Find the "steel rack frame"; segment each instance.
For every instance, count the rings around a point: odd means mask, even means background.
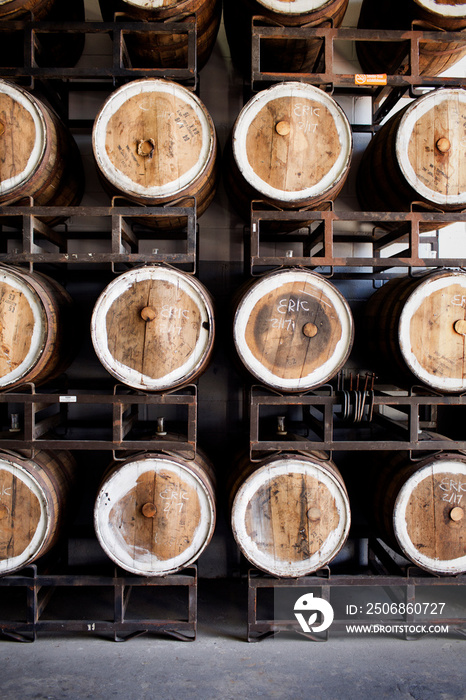
[[[129,574],[115,566],[113,574],[59,574],[38,572],[38,567],[34,564],[14,574],[0,577],[0,589],[20,589],[25,595],[24,620],[0,620],[0,636],[8,640],[23,642],[33,642],[40,632],[71,632],[112,634],[114,641],[126,641],[137,636],[148,633],[156,633],[168,635],[182,641],[195,641],[197,632],[197,568],[194,564],[178,573],[161,577],[146,577]],[[49,601],[55,591],[65,588],[82,589],[83,587],[112,589],[113,611],[113,619],[47,619],[45,615]],[[187,618],[171,619],[137,619],[127,615],[132,589],[148,589],[155,597],[161,586],[175,591],[180,588],[185,589],[187,593]]]
[[[195,198],[189,198],[192,203],[178,206],[176,202],[166,205],[147,207],[134,205],[102,207],[76,206],[71,207],[0,205],[0,263],[20,264],[51,263],[109,264],[113,266],[120,264],[147,264],[162,263],[183,266],[193,275],[198,267],[198,241],[196,203]],[[108,252],[72,252],[74,243],[88,238],[97,239],[108,248]],[[178,234],[168,233],[150,227],[160,218],[186,221],[184,229]],[[161,241],[167,241],[173,250],[173,241],[182,241],[184,252],[161,252],[156,248],[149,253],[142,252],[141,247],[147,240],[158,246]],[[66,222],[50,227],[41,218],[73,218],[73,225]],[[88,226],[92,216],[101,219],[105,230],[91,231]]]
[[[401,96],[409,90],[411,95],[416,88],[449,86],[457,87],[466,85],[466,78],[429,76],[421,75],[419,71],[419,47],[421,42],[441,43],[446,42],[465,42],[464,32],[427,31],[414,28],[406,31],[368,29],[321,27],[299,27],[269,26],[265,17],[253,16],[251,28],[251,91],[255,92],[277,81],[296,80],[310,83],[324,88],[331,93],[335,91],[368,94],[373,97],[373,124],[378,124],[389,112]],[[338,73],[335,69],[335,45],[336,41],[403,42],[407,44],[406,54],[409,58],[409,69],[405,74],[370,75],[351,73]],[[316,72],[269,72],[261,70],[260,49],[262,40],[279,39],[314,39],[322,41],[322,49],[314,67]]]
[[[332,632],[345,632],[348,625],[367,627],[373,625],[396,626],[399,634],[402,626],[409,629],[404,634],[404,639],[416,639],[425,632],[411,633],[408,626],[422,627],[427,622],[454,627],[453,632],[462,638],[466,638],[466,609],[464,617],[443,617],[436,615],[434,620],[429,620],[416,614],[417,591],[425,586],[443,587],[462,586],[466,585],[466,576],[434,576],[414,566],[398,567],[377,539],[368,542],[369,564],[375,567],[376,571],[367,570],[353,574],[345,574],[335,573],[327,566],[312,574],[296,578],[275,577],[255,569],[248,570],[248,607],[247,642],[257,642],[281,632],[295,632],[312,641],[327,641]],[[319,597],[330,604],[332,591],[347,587],[369,587],[375,591],[382,591],[391,598],[397,607],[401,602],[406,607],[402,619],[372,616],[356,622],[354,618],[334,619],[330,628],[318,634],[304,631],[296,619],[283,620],[258,618],[259,591],[270,590],[291,589],[296,590],[296,596],[305,589],[317,589]],[[391,562],[391,572],[385,568],[378,557],[385,561]],[[392,588],[396,591],[387,590]]]
[[[385,279],[393,275],[393,268],[407,269],[417,267],[466,267],[466,258],[446,258],[438,256],[438,228],[445,224],[466,223],[466,212],[413,211],[407,212],[370,212],[336,211],[331,208],[326,211],[314,211],[306,209],[288,210],[272,209],[260,200],[253,200],[251,207],[250,227],[245,228],[245,261],[252,276],[258,276],[271,267],[293,267],[297,266],[327,268],[332,276],[335,268],[351,268],[345,276],[355,278],[354,268],[365,268],[360,275],[365,280],[372,276]],[[353,255],[335,256],[335,245],[340,242],[369,243],[373,253],[367,257]],[[274,243],[285,249],[297,244],[303,253],[266,255],[262,252],[264,243]],[[421,257],[420,244],[428,244],[436,257]],[[421,232],[421,225],[427,223],[434,229],[426,234]],[[390,252],[389,247],[399,243],[397,253]],[[358,230],[347,230],[357,224]],[[390,230],[384,228],[388,223]],[[345,274],[339,269],[339,275]],[[373,268],[372,273],[367,268]]]
[[[190,15],[181,21],[161,22],[116,21],[112,22],[94,21],[57,22],[26,20],[0,21],[0,37],[3,32],[24,32],[24,60],[22,66],[0,67],[0,73],[3,78],[28,80],[32,87],[36,80],[56,80],[67,81],[67,89],[83,88],[77,84],[73,86],[73,81],[91,79],[116,85],[118,83],[145,77],[165,78],[188,83],[190,88],[194,90],[198,88],[197,53],[196,47],[197,25],[195,15]],[[111,64],[107,67],[89,67],[78,65],[72,67],[58,66],[42,66],[37,63],[37,45],[41,34],[55,34],[71,33],[75,34],[111,36],[112,50]],[[125,35],[148,32],[163,34],[186,34],[188,43],[188,58],[186,67],[178,68],[168,66],[160,68],[150,66],[132,67],[125,41]],[[91,89],[88,84],[85,89]]]
[[[141,450],[184,452],[195,457],[197,446],[197,386],[193,384],[178,390],[155,394],[151,394],[133,390],[121,385],[115,385],[113,392],[101,393],[90,392],[86,393],[71,389],[37,392],[34,384],[28,384],[10,391],[0,392],[0,411],[4,406],[9,413],[4,423],[10,422],[10,427],[0,433],[0,448],[30,450],[49,449],[130,451]],[[156,407],[160,412],[171,407],[185,412],[185,439],[180,442],[166,437],[163,425],[156,420],[140,420],[139,407]],[[100,436],[103,432],[107,437],[77,437],[73,419],[69,415],[71,406],[88,406],[90,413],[95,406],[107,413],[96,426]],[[87,433],[97,421],[91,418],[86,421]]]

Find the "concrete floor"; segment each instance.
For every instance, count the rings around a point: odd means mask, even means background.
[[[393,698],[421,700],[458,700],[466,698],[466,640],[453,637],[424,637],[414,642],[388,636],[354,636],[331,634],[328,642],[312,642],[291,633],[254,643],[246,643],[246,586],[244,581],[200,581],[198,639],[193,642],[183,642],[149,634],[120,644],[91,635],[40,635],[33,644],[0,641],[0,691],[2,700],[33,699],[60,700],[78,698],[151,700],[155,698],[174,699],[194,698],[226,700],[240,698]]]

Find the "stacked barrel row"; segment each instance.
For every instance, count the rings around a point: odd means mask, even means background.
[[[339,194],[350,169],[352,132],[341,108],[322,91],[299,83],[283,83],[252,98],[238,117],[227,152],[225,176],[233,203],[246,219],[254,197],[283,208],[323,208]],[[95,158],[105,189],[141,204],[162,204],[195,196],[200,215],[214,197],[216,178],[216,130],[202,103],[182,87],[166,81],[136,81],[112,94],[96,119],[93,140]],[[102,294],[93,312],[92,335],[97,356],[115,378],[136,389],[161,391],[198,378],[208,362],[213,340],[214,318],[210,297],[198,280],[163,266],[152,266],[120,275]],[[340,472],[325,453],[278,455],[258,463],[240,462],[231,489],[232,525],[240,548],[254,564],[277,575],[297,576],[320,568],[337,555],[349,533],[350,505]],[[126,570],[149,575],[168,573],[194,561],[210,540],[214,524],[213,471],[201,452],[195,460],[156,453],[133,456],[109,468],[96,501],[96,531],[105,551]],[[348,359],[354,335],[350,309],[339,291],[323,277],[302,269],[270,274],[239,291],[233,326],[236,349],[246,369],[263,383],[283,391],[300,391],[320,386],[334,376]],[[464,173],[461,146],[464,142],[464,98],[461,90],[442,90],[414,103],[376,135],[360,170],[358,190],[364,209],[407,210],[414,198],[454,211],[464,207]],[[418,365],[431,364],[421,380],[430,385],[430,377],[445,373],[444,391],[463,391],[462,351],[465,329],[457,308],[464,305],[461,275],[443,273],[389,293],[387,284],[368,314],[367,333],[371,341],[386,347],[384,312],[397,326],[396,313],[416,294],[407,331],[394,340],[397,367],[417,375]],[[14,269],[4,271],[11,315],[25,307],[30,324],[9,325],[12,341],[4,357],[7,370],[19,368],[12,383],[48,381],[64,368],[67,352],[53,350],[73,337],[60,320],[69,301],[48,279],[29,276],[29,299]],[[7,129],[22,107],[29,127],[22,171],[19,145],[11,148],[9,172],[14,171],[4,204],[32,195],[36,203],[67,205],[80,201],[79,164],[69,168],[69,176],[54,173],[50,163],[54,148],[40,150],[37,134],[55,132],[55,142],[74,148],[52,111],[18,88],[10,86],[2,124]],[[435,487],[454,497],[464,486],[464,465],[458,456],[447,456],[446,463],[431,464],[410,483],[410,473],[397,487],[392,474],[390,498],[380,506],[390,514],[401,497],[402,518],[411,541],[420,540],[418,507],[438,515]],[[445,498],[444,531],[433,534],[423,561],[405,547],[406,555],[429,570],[447,559],[443,572],[464,570],[463,509]],[[32,519],[25,532],[44,531],[44,514],[58,509],[59,495],[49,495],[38,479],[23,476],[34,468],[23,455],[4,455],[5,472],[12,481],[3,490],[15,495],[20,482],[30,494]],[[51,483],[72,459],[59,453],[36,460]],[[53,540],[58,524],[48,539],[30,544],[24,531],[13,555],[30,550],[35,560]],[[426,317],[430,333],[438,316],[443,320],[432,334],[440,364],[420,339]],[[6,533],[23,498],[0,512]],[[32,377],[23,373],[24,362],[37,366],[51,356],[49,368]],[[389,154],[394,155],[389,172],[390,185],[376,179]],[[144,22],[142,2],[118,7]],[[34,190],[28,183],[41,169],[47,171]],[[45,286],[47,295],[60,297],[55,307],[43,301]],[[315,66],[320,48],[304,49]],[[57,159],[57,167],[72,162],[66,150]],[[339,3],[330,21],[340,22],[344,7]],[[417,341],[423,355],[420,361],[411,346]],[[57,182],[64,185],[62,199],[57,199]],[[53,494],[67,493],[61,485],[54,485]],[[173,221],[157,220],[161,226],[173,226]],[[411,495],[400,496],[405,482]],[[273,523],[277,523],[282,536],[276,538]],[[406,334],[411,355],[404,354]],[[370,186],[382,197],[378,204]],[[39,301],[31,298],[40,286]],[[452,527],[458,540],[451,544]]]

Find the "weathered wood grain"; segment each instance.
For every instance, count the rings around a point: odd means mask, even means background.
[[[350,310],[345,300],[335,287],[324,278],[310,271],[298,270],[288,270],[270,274],[247,285],[237,304],[234,319],[234,343],[239,356],[246,368],[262,382],[275,388],[290,391],[297,391],[314,387],[324,383],[342,367],[351,350],[353,337],[353,324]]]
[[[196,16],[196,34],[197,66],[199,70],[205,65],[211,54],[215,43],[220,23],[221,11],[221,2],[217,0],[164,0],[160,2],[127,2],[123,0],[99,0],[103,19],[112,22],[116,13],[128,20],[139,20],[143,22],[182,22],[188,16]],[[126,34],[125,41],[132,67],[164,67],[169,68],[188,67],[188,43],[187,34],[168,33],[162,34],[144,30],[137,34]]]
[[[214,477],[211,465],[203,453],[198,452],[194,460],[187,460],[180,456],[149,453],[133,456],[124,462],[111,465],[103,480],[95,504],[95,527],[100,543],[110,558],[125,569],[134,573],[150,576],[161,576],[178,570],[194,562],[210,541],[215,523]]]
[[[245,459],[240,461],[230,492],[232,529],[239,548],[248,560],[256,566],[274,575],[295,577],[316,571],[334,558],[347,538],[350,521],[350,509],[344,483],[338,470],[332,461],[323,459],[321,455],[310,452],[308,456],[300,454],[284,454],[266,458],[254,464]]]
[[[296,82],[285,82],[260,92],[249,101],[241,111],[235,123],[232,133],[231,144],[227,147],[226,168],[225,173],[228,193],[239,212],[245,217],[250,214],[250,201],[257,198],[281,208],[307,207],[314,209],[328,206],[328,201],[334,199],[340,191],[347,176],[351,157],[352,137],[347,118],[335,101],[321,90],[310,85]]]
[[[161,266],[139,268],[123,274],[108,286],[95,305],[91,326],[92,338],[97,355],[108,371],[120,380],[134,387],[152,390],[160,390],[181,386],[194,380],[205,368],[209,360],[214,340],[214,317],[212,301],[208,292],[195,278],[172,268]]]
[[[67,515],[72,511],[71,504],[72,488],[75,481],[76,467],[74,459],[70,453],[62,450],[53,453],[40,450],[32,458],[23,453],[0,453],[0,574],[6,574],[18,570],[35,561],[51,549],[63,533],[63,528]]]
[[[70,133],[54,112],[43,103],[22,88],[0,79],[0,204],[9,204],[17,201],[23,197],[32,197],[35,205],[65,206],[79,204],[83,192],[84,182],[81,159],[75,142]],[[56,223],[57,219],[53,220],[49,218],[48,223]]]
[[[436,28],[446,31],[463,31],[466,27],[466,4],[461,0],[452,1],[442,0],[383,0],[377,3],[370,0],[363,0],[358,25],[359,29],[376,29],[407,30],[412,28],[431,31]],[[368,42],[356,41],[357,54],[363,71],[369,73],[406,74],[409,70],[409,42]],[[421,75],[432,76],[439,75],[463,58],[466,53],[466,37],[464,42],[419,42],[419,71]]]
[[[405,383],[419,380],[433,389],[448,392],[464,391],[466,387],[465,309],[466,291],[466,275],[461,271],[441,270],[412,278],[403,278],[389,281],[369,299],[366,305],[364,330],[369,356],[378,360],[377,365],[384,368],[383,376],[391,375],[392,381]]]
[[[93,132],[93,150],[104,186],[112,194],[119,194],[132,201],[152,206],[196,197],[197,215],[201,216],[212,200],[216,187],[216,169],[217,143],[214,125],[205,107],[195,95],[178,84],[163,80],[148,79],[130,82],[111,94],[97,116]],[[171,224],[163,218],[153,221],[153,226],[164,228]]]
[[[43,383],[57,376],[66,369],[74,355],[75,349],[73,326],[73,302],[64,288],[49,277],[37,272],[30,273],[19,268],[3,267],[0,271],[0,385],[2,389],[14,387],[26,382]]]
[[[466,167],[464,155],[464,144],[466,137],[466,90],[445,88],[434,91],[416,100],[392,117],[373,138],[365,151],[357,176],[357,194],[363,209],[370,211],[409,211],[412,202],[422,202],[434,210],[459,211],[466,205]],[[420,231],[430,230],[439,225],[423,223]]]
[[[431,573],[440,574],[457,574],[466,572],[466,524],[464,500],[466,492],[466,460],[462,454],[446,452],[411,463],[408,454],[381,454],[379,462],[382,466],[374,494],[373,508],[379,530],[388,543],[400,550],[409,560]]]

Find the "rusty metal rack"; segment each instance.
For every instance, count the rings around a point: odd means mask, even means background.
[[[448,436],[433,434],[438,428],[438,411],[441,406],[454,410],[466,406],[466,395],[433,395],[421,387],[414,387],[406,391],[393,387],[375,386],[374,390],[337,391],[330,384],[308,393],[284,395],[259,385],[253,385],[250,389],[249,402],[249,418],[250,456],[252,461],[260,460],[265,453],[292,452],[324,449],[331,455],[333,451],[378,450],[408,450],[413,452],[451,450],[466,450],[466,439],[457,440]],[[282,418],[277,431],[277,421]]]
[[[148,394],[116,385],[111,393],[84,393],[80,391],[66,390],[53,393],[37,393],[33,383],[14,390],[0,393],[0,414],[1,418],[0,447],[4,449],[31,449],[108,450],[116,451],[143,450],[186,452],[194,458],[197,447],[197,385],[190,385],[182,389],[159,394]],[[176,421],[183,424],[184,441],[176,441],[166,434],[159,414],[171,410],[183,414]],[[82,412],[86,408],[86,418],[76,419],[72,413],[75,407]],[[149,417],[141,415],[141,411],[148,414],[152,409],[158,411],[159,416]]]
[[[60,22],[40,21],[0,21],[0,37],[3,32],[23,32],[24,61],[22,66],[0,67],[0,74],[3,78],[28,80],[30,85],[34,85],[35,80],[60,80],[67,81],[67,89],[92,89],[92,85],[88,83],[84,86],[72,82],[86,79],[114,84],[145,77],[158,77],[187,82],[191,89],[196,89],[198,83],[196,42],[197,30],[195,15],[184,17],[181,21],[157,22],[117,21],[113,22],[91,21]],[[71,67],[57,65],[51,66],[38,65],[37,46],[40,42],[40,36],[47,34],[73,34],[109,36],[112,41],[112,55],[108,66],[102,67],[79,65]],[[132,66],[125,40],[128,35],[136,35],[148,32],[159,34],[187,34],[188,58],[186,67],[174,67]]]
[[[194,197],[189,205],[185,201],[181,207],[176,204],[148,207],[133,205],[129,206],[89,207],[84,206],[66,207],[8,205],[0,207],[0,262],[13,264],[36,263],[126,264],[164,263],[183,266],[190,272],[195,273],[197,267],[198,249],[196,203]],[[160,231],[152,227],[159,218],[179,221],[184,228],[178,233]],[[101,247],[105,248],[106,252],[84,252],[80,252],[79,242],[87,239],[98,240]],[[40,217],[68,217],[66,222],[52,227],[41,221]],[[158,248],[151,247],[164,245],[167,252],[159,252]],[[176,252],[176,245],[184,247],[184,252]]]
[[[37,634],[43,632],[79,632],[89,634],[112,634],[114,641],[124,641],[146,633],[166,634],[182,641],[194,641],[197,633],[197,567],[193,565],[178,573],[161,577],[148,577],[136,576],[115,568],[113,572],[91,574],[69,573],[60,574],[38,573],[37,565],[31,565],[17,573],[0,577],[0,588],[5,599],[12,590],[24,594],[24,606],[20,604],[20,619],[0,619],[0,635],[7,639],[23,642],[35,641]],[[172,593],[184,588],[187,593],[187,605],[177,599],[175,606],[180,608],[179,620],[154,617],[137,617],[128,615],[131,593],[142,590],[150,596],[150,603],[157,605],[157,596],[161,594],[161,586]],[[108,610],[104,605],[93,606],[99,611],[91,617],[82,619],[57,619],[49,612],[52,596],[66,588],[68,610],[74,599],[78,608],[83,603],[80,594],[85,588],[110,591]],[[181,616],[186,612],[186,618]]]
[[[348,625],[366,627],[361,633],[366,634],[370,625],[396,626],[398,635],[404,629],[405,635],[422,634],[419,628],[426,627],[430,624],[453,627],[452,631],[462,637],[466,637],[466,609],[463,617],[442,617],[436,614],[434,618],[421,617],[416,612],[417,592],[425,586],[441,588],[466,585],[465,575],[437,577],[430,575],[416,567],[408,566],[404,569],[400,569],[398,573],[374,573],[369,570],[352,574],[333,574],[328,566],[310,575],[297,578],[277,578],[254,569],[248,571],[248,611],[247,638],[248,642],[256,642],[281,632],[296,632],[313,641],[327,641],[332,632],[345,632]],[[306,589],[317,590],[317,596],[330,603],[334,594],[345,588],[354,589],[354,587],[368,587],[374,592],[382,591],[390,602],[390,592],[395,600],[396,609],[400,609],[399,604],[403,602],[405,613],[400,617],[388,616],[380,617],[373,615],[363,618],[335,617],[329,629],[317,634],[303,631],[297,619],[258,619],[259,590],[273,589],[274,594],[281,589],[290,589],[295,592],[296,598]],[[381,546],[377,541],[371,541],[369,548],[376,547],[377,553]],[[414,627],[416,631],[411,632],[409,627]],[[387,588],[396,590],[387,592]]]
[[[466,86],[466,77],[445,77],[421,75],[419,71],[419,46],[421,42],[443,43],[448,42],[465,42],[464,32],[424,31],[416,29],[403,31],[389,30],[322,27],[288,27],[267,25],[265,19],[255,15],[252,19],[251,36],[251,91],[255,92],[276,81],[299,80],[323,87],[333,93],[334,89],[372,95],[373,101],[373,123],[378,124],[388,113],[397,101],[406,91],[421,87]],[[386,75],[386,85],[371,86],[360,79],[365,77],[354,73],[338,73],[335,69],[335,42],[349,42],[347,41],[388,42],[397,42],[406,44],[406,56],[409,56],[409,66],[406,73]],[[312,39],[321,40],[322,44],[321,54],[316,62],[315,72],[284,73],[261,71],[261,43],[269,39]]]
[[[466,223],[466,212],[446,213],[427,211],[393,212],[313,211],[304,209],[290,210],[267,209],[261,201],[252,201],[250,228],[245,230],[245,259],[250,265],[249,273],[254,276],[263,272],[262,268],[281,266],[300,266],[330,268],[331,273],[335,267],[366,268],[363,276],[367,279],[370,273],[367,268],[373,268],[372,273],[374,277],[387,278],[393,274],[393,268],[430,267],[466,267],[466,258],[444,258],[438,256],[438,228],[444,224]],[[340,242],[367,243],[371,245],[372,255],[365,257],[353,255],[339,256],[335,255],[335,244]],[[434,257],[421,257],[420,244],[429,244]],[[274,254],[263,254],[264,243],[273,243],[279,251]],[[422,223],[432,225],[432,231],[421,233],[420,228]],[[350,271],[345,275],[354,279],[355,271]],[[397,244],[396,252],[390,251],[390,246]],[[392,230],[381,228],[389,223]],[[286,254],[289,249],[292,255]]]

